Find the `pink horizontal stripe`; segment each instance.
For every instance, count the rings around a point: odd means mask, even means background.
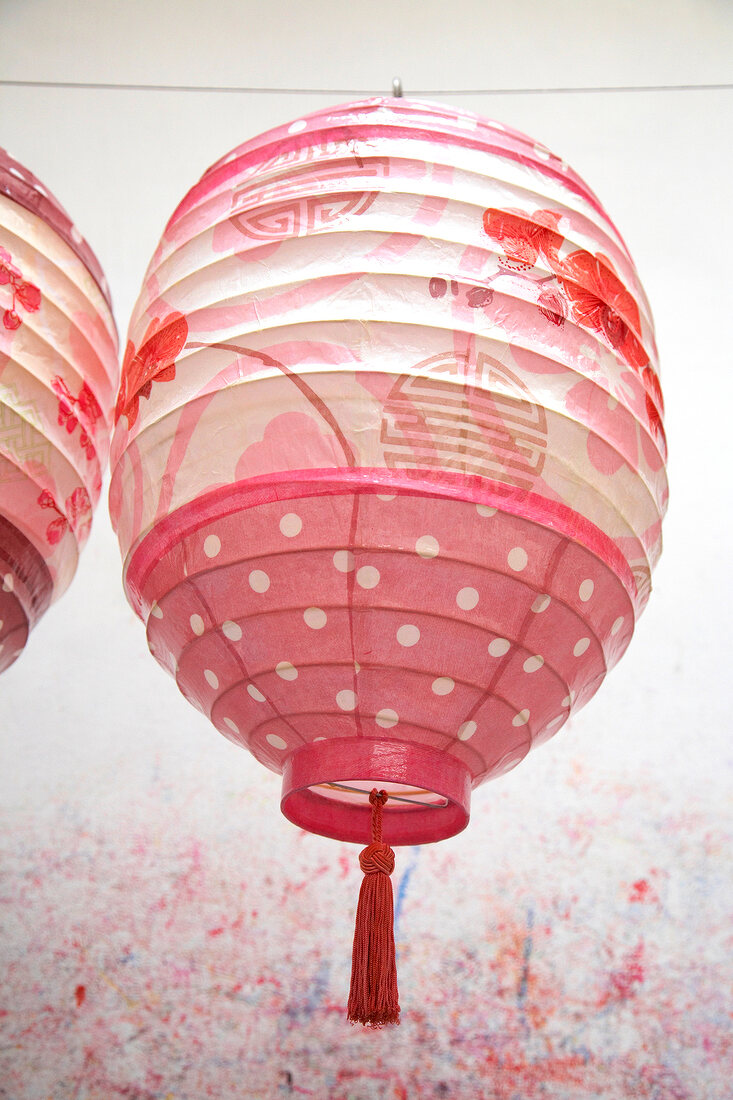
[[[299,132],[275,137],[266,144],[244,152],[227,163],[209,170],[184,198],[169,220],[167,230],[197,205],[200,200],[249,168],[275,156],[328,142],[341,142],[347,149],[349,141],[360,140],[377,142],[381,139],[404,139],[421,140],[439,145],[454,145],[490,154],[513,161],[556,181],[588,203],[617,232],[599,201],[579,179],[553,167],[545,161],[500,144],[473,138],[464,133],[454,133],[429,128],[424,125],[414,127],[384,122],[378,124],[350,123]],[[387,151],[375,144],[373,156],[388,155]]]
[[[585,547],[614,572],[634,603],[638,594],[630,567],[616,544],[589,520],[564,504],[481,477],[450,472],[415,471],[414,475],[384,468],[336,468],[288,471],[260,476],[219,487],[170,513],[147,533],[128,557],[125,572],[125,587],[133,607],[140,614],[142,595],[148,576],[159,560],[182,540],[213,521],[253,507],[279,500],[299,499],[307,496],[378,492],[445,498],[492,507],[553,530]]]

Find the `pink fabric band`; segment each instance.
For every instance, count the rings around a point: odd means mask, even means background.
[[[434,792],[448,800],[448,805],[431,807],[413,806],[389,800],[384,811],[384,840],[391,845],[421,844],[445,839],[463,830],[469,821],[471,784],[468,768],[460,761],[448,754],[421,744],[389,739],[379,740],[350,738],[326,740],[305,745],[288,757],[284,765],[281,810],[290,821],[308,831],[344,841],[367,843],[370,835],[371,809],[366,792],[362,804],[339,802],[312,789],[315,785],[344,782],[358,778],[376,782],[400,783]]]

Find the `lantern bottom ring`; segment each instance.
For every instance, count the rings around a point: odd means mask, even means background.
[[[284,764],[281,809],[289,821],[306,830],[335,839],[364,844],[370,835],[371,809],[367,795],[373,786],[383,786],[391,796],[384,808],[384,840],[392,846],[428,843],[453,836],[467,827],[470,811],[471,775],[466,765],[454,757],[426,745],[394,739],[338,738],[309,743],[292,753]]]

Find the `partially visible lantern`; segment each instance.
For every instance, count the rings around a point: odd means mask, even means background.
[[[213,166],[176,209],[155,254],[131,322],[118,405],[110,501],[123,554],[127,595],[146,625],[151,652],[218,729],[283,777],[282,810],[308,830],[349,841],[368,838],[369,789],[385,789],[384,839],[398,845],[450,837],[467,824],[471,788],[512,768],[590,698],[629,644],[634,624],[648,597],[667,496],[662,408],[650,311],[626,247],[592,192],[562,161],[524,135],[467,113],[415,101],[375,99],[323,111],[248,142]]]
[[[99,263],[60,205],[35,176],[0,149],[0,672],[10,665],[24,647],[31,627],[73,579],[80,550],[89,534],[93,509],[100,495],[103,469],[107,461],[113,408],[118,379],[117,338],[108,291]]]

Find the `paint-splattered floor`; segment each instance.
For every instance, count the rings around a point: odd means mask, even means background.
[[[510,776],[475,793],[471,826],[460,838],[424,849],[399,849],[395,878],[402,1026],[376,1033],[349,1028],[344,1018],[353,917],[360,878],[356,848],[301,834],[278,815],[278,780],[199,726],[193,741],[201,753],[163,754],[154,745],[125,769],[125,754],[39,808],[33,798],[2,814],[0,1096],[16,1100],[199,1100],[206,1097],[307,1097],[358,1100],[416,1097],[585,1100],[590,1097],[690,1100],[722,1100],[732,1094],[730,893],[726,864],[731,842],[724,779],[683,783],[685,773],[631,746],[626,761],[588,735],[571,728]]]

